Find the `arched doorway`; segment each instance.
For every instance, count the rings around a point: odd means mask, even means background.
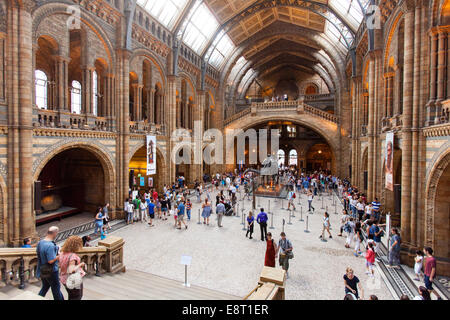
[[[438,264],[439,275],[450,276],[450,189],[450,152],[437,163],[430,177],[427,190],[427,197],[426,236],[426,244],[432,247]]]
[[[147,175],[147,151],[146,146],[142,146],[144,147],[139,148],[132,157],[129,164],[129,172],[131,177],[133,177],[133,181],[130,181],[130,187],[133,190],[137,190],[143,195],[144,192],[149,189],[154,188],[158,191],[158,193],[162,191],[165,183],[167,183],[164,178],[165,167],[163,158],[157,149],[156,156],[156,175]]]
[[[331,171],[332,167],[332,153],[330,148],[328,144],[319,143],[310,147],[306,155],[306,164],[307,172],[322,171]]]
[[[37,180],[41,182],[41,208],[35,208],[36,212],[36,224],[39,225],[57,219],[62,219],[77,214],[81,214],[87,219],[91,219],[99,207],[111,202],[110,195],[110,180],[113,175],[104,165],[97,155],[93,152],[85,148],[79,147],[75,147],[60,152],[51,158],[42,169],[39,174]]]

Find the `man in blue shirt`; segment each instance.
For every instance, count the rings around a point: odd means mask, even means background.
[[[32,248],[31,243],[31,239],[29,238],[25,238],[23,241],[24,245],[23,243],[22,248]]]
[[[257,221],[260,226],[261,234],[261,241],[263,241],[267,240],[267,225],[268,217],[263,208],[261,208],[261,212],[259,213],[257,217]]]
[[[380,215],[380,210],[381,204],[378,200],[378,198],[375,198],[375,201],[372,202],[373,210],[372,208],[373,214],[375,221],[379,221]]]
[[[225,205],[221,202],[219,202],[216,207],[216,213],[218,216],[218,227],[224,227],[222,226],[222,222],[223,214],[224,216],[226,210]]]
[[[39,293],[40,296],[44,297],[50,288],[51,288],[54,300],[64,300],[63,296],[60,289],[60,285],[58,264],[59,258],[59,250],[58,246],[54,242],[59,231],[58,227],[53,226],[48,229],[47,236],[42,240],[38,243],[37,250],[38,263],[37,268],[36,277],[41,278],[42,283],[42,287]],[[50,265],[52,269],[51,275],[42,279],[41,275],[41,268],[46,264]]]
[[[188,227],[184,221],[185,207],[184,203],[184,199],[182,197],[181,200],[179,203],[177,210],[178,218],[177,216],[178,228],[176,229],[181,229],[181,221],[184,225],[186,230]]]
[[[153,202],[153,198],[152,200],[148,199],[146,199],[148,211],[149,217],[150,218],[150,222],[148,223],[151,227],[155,226],[153,224],[154,215],[155,211],[154,212],[155,204]]]

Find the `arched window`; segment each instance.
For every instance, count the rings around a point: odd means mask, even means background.
[[[75,80],[72,81],[71,98],[71,109],[72,113],[81,114],[81,92],[82,88],[80,82],[79,82]]]
[[[39,70],[35,70],[35,96],[36,106],[41,109],[46,109],[48,108],[47,103],[47,95],[48,89],[47,91],[48,82],[46,74],[43,71]]]
[[[289,156],[289,166],[297,166],[298,164],[298,155],[296,150],[294,149],[290,151]]]
[[[278,163],[279,167],[281,167],[285,165],[285,154],[284,150],[281,150],[281,148],[278,152]]]
[[[96,116],[98,116],[98,78],[97,73],[95,70],[93,73],[93,88],[92,92],[93,106],[93,114]]]

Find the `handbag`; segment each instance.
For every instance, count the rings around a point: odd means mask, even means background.
[[[38,261],[40,265],[40,278],[43,279],[50,279],[53,273],[53,265],[46,263],[42,264],[41,260],[40,259],[40,255],[39,250],[40,252],[40,248],[38,245]]]
[[[40,265],[40,278],[43,279],[47,279],[51,278],[53,271],[53,266],[47,263]]]
[[[67,278],[66,283],[66,287],[70,290],[79,289],[81,288],[82,280],[81,270],[79,268],[79,270],[75,272],[70,274]],[[67,269],[68,269],[70,264],[70,260],[73,254],[72,253],[68,260],[68,264]]]

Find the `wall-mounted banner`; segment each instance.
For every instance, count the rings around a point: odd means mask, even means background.
[[[156,136],[147,136],[147,175],[155,175],[156,173]]]
[[[386,136],[385,158],[385,181],[386,181],[385,185],[386,189],[391,190],[389,191],[394,191],[393,175],[394,163],[394,134],[393,132],[389,132]]]

